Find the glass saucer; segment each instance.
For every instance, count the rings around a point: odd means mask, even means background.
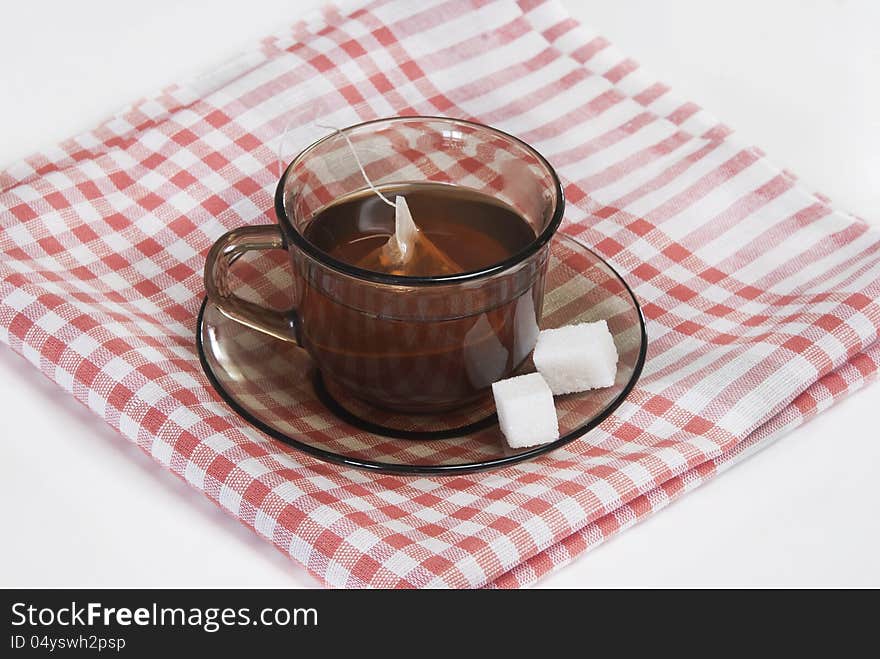
[[[555,397],[561,437],[550,444],[523,449],[508,448],[498,426],[491,395],[468,408],[436,415],[398,415],[343,396],[325,385],[307,353],[292,343],[280,341],[232,321],[205,300],[199,313],[196,339],[202,366],[214,389],[244,420],[277,440],[323,460],[377,471],[414,474],[449,474],[497,468],[539,456],[579,438],[610,415],[628,395],[642,371],[647,345],[644,321],[637,300],[623,279],[600,257],[573,238],[559,233],[552,242],[545,289],[542,329],[601,319],[607,320],[620,356],[616,381],[613,387]],[[236,291],[267,306],[289,307],[285,292],[292,287],[285,254],[271,258],[269,252],[241,266],[235,265],[242,282]],[[534,370],[528,362],[522,372]]]

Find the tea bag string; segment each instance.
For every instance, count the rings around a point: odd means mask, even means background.
[[[389,200],[372,182],[367,174],[363,165],[352,142],[347,134],[339,128],[332,126],[315,122],[315,126],[325,129],[334,131],[344,139],[358,166],[364,180],[372,192],[374,192],[384,203],[393,208],[396,208],[395,203]],[[283,158],[284,146],[286,139],[294,120],[290,119],[285,125],[284,130],[278,143],[277,158],[278,178],[280,178],[283,172],[284,163]]]
[[[315,122],[315,125],[321,128],[332,130],[342,137],[343,137],[357,164],[366,184],[384,203],[396,209],[395,203],[389,200],[372,182],[367,174],[354,146],[348,135],[343,131],[336,127]]]

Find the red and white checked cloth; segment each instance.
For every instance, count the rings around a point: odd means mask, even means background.
[[[119,432],[331,586],[519,586],[533,581],[653,512],[874,377],[880,360],[880,236],[736,140],[727,128],[692,103],[684,102],[552,2],[529,0],[407,2],[400,0],[331,6],[211,74],[136,104],[93,130],[0,172],[0,337]],[[568,202],[566,231],[594,246],[624,274],[644,304],[651,344],[642,380],[624,405],[596,431],[541,459],[491,473],[445,478],[383,476],[325,464],[275,442],[243,423],[212,391],[199,366],[194,344],[195,317],[203,294],[201,275],[205,253],[220,233],[238,225],[274,222],[275,147],[292,110],[311,103],[330,110],[323,121],[337,125],[396,114],[441,114],[475,119],[516,134],[542,151],[563,176]]]

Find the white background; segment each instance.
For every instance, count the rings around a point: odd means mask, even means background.
[[[0,346],[0,586],[315,586],[311,576],[120,437],[4,346]],[[880,4],[870,0],[750,0],[733,3],[677,0],[571,1],[564,2],[575,16],[596,28],[678,91],[722,118],[747,142],[759,144],[778,162],[846,208],[876,223],[880,218]],[[877,412],[879,385],[854,396],[667,509],[542,581],[541,586],[729,586],[880,585],[880,497],[876,483],[880,462]],[[0,29],[0,162],[5,163],[91,126],[117,108],[168,83],[201,72],[269,32],[293,22],[312,1],[252,0],[152,0],[146,3],[93,0],[4,3]]]

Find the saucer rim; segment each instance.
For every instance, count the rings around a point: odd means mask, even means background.
[[[414,465],[355,458],[318,448],[279,431],[258,418],[245,408],[230,394],[225,390],[208,363],[203,341],[204,317],[209,302],[206,296],[200,306],[196,324],[196,346],[201,367],[213,389],[229,407],[245,421],[279,442],[326,462],[381,473],[416,476],[439,475],[450,476],[499,469],[535,458],[560,448],[585,435],[607,419],[627,398],[639,380],[646,360],[648,340],[643,310],[633,290],[617,270],[602,257],[574,236],[559,232],[553,237],[565,240],[588,252],[610,270],[625,288],[635,308],[639,320],[640,348],[632,375],[619,394],[598,414],[587,422],[550,443],[534,447],[521,453],[483,461],[448,465]]]

